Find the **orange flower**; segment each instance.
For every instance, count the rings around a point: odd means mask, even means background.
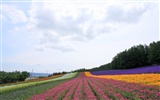
[[[104,78],[112,79],[124,81],[128,82],[139,83],[147,85],[156,85],[160,86],[160,74],[134,74],[120,75],[93,75],[89,72],[85,72],[85,75],[89,77]]]

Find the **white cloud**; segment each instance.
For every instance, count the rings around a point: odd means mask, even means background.
[[[150,6],[148,3],[126,3],[125,7],[124,5],[112,5],[108,7],[106,13],[105,18],[105,22],[118,23],[137,23],[141,17],[147,10]]]
[[[62,43],[54,44],[56,43],[44,43],[46,44],[37,45],[35,46],[35,50],[40,51],[44,51],[44,49],[54,49],[59,50],[63,52],[74,51],[73,47],[70,45]]]
[[[18,24],[7,23],[3,20],[5,24],[2,26],[4,27],[3,32],[3,62],[18,63],[22,63],[28,65],[25,70],[37,69],[30,65],[43,64],[50,66],[51,67],[36,67],[43,70],[49,69],[51,71],[61,71],[57,69],[68,70],[86,67],[87,68],[97,67],[98,66],[110,62],[113,57],[119,52],[131,47],[131,46],[141,44],[148,44],[152,42],[158,40],[159,26],[158,22],[159,18],[158,3],[106,3],[94,3],[72,2],[66,3],[58,2],[52,3],[42,2],[40,3],[36,2],[31,4],[30,11],[24,10],[25,15],[28,15],[27,22],[19,25],[20,22],[17,22]],[[10,43],[17,46],[7,45]],[[14,27],[12,31],[9,27]],[[20,66],[19,68],[22,69],[25,67]],[[6,67],[7,71],[11,67]],[[12,69],[18,69],[17,66]],[[6,14],[3,15],[8,18]],[[12,34],[15,32],[17,34]],[[36,52],[41,51],[43,52]],[[68,52],[73,51],[75,52]]]
[[[40,35],[39,42],[39,43],[35,45],[44,49],[42,50],[45,50],[45,48],[50,48],[57,49],[62,51],[67,50],[67,51],[74,50],[73,46],[68,46],[70,45],[74,45],[74,42],[81,42],[88,41],[102,34],[104,34],[112,32],[112,30],[116,30],[119,26],[119,24],[123,23],[124,24],[137,23],[143,14],[147,9],[148,6],[144,3],[134,3],[136,4],[127,3],[127,6],[124,6],[124,4],[120,3],[114,5],[114,7],[112,3],[85,3],[81,2],[77,3],[71,2],[62,3],[52,2],[46,3],[48,2],[40,2],[42,3],[33,2],[30,8],[29,12],[30,16],[28,26],[29,30],[33,31],[33,33],[35,32]],[[47,45],[50,44],[50,46]],[[117,26],[115,25],[118,24]],[[70,44],[65,44],[68,43]]]
[[[15,23],[14,24],[22,22],[27,22],[27,17],[26,17],[24,12],[20,9],[15,6],[6,4],[3,4],[2,6],[2,10],[3,16],[5,16],[11,20],[11,22]]]

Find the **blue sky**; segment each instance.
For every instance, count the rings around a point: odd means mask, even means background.
[[[36,72],[45,72],[68,71],[74,70],[80,68],[90,68],[99,66],[106,63],[109,63],[112,59],[117,53],[129,48],[134,45],[143,44],[148,44],[154,41],[158,41],[160,37],[159,32],[159,2],[132,2],[112,2],[81,2],[83,1],[73,2],[70,1],[64,2],[4,2],[7,0],[3,0],[2,5],[2,56],[2,70],[7,71],[13,71],[17,70],[21,71],[25,70],[28,71],[32,71],[32,68]]]

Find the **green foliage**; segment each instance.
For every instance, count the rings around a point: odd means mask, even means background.
[[[129,49],[122,52],[121,52],[114,57],[111,63],[112,70],[113,69],[122,69],[135,68],[140,66],[144,66],[148,65],[148,46],[144,45],[136,45],[138,46],[134,46]]]
[[[74,72],[84,72],[85,70],[85,68],[81,68],[81,69],[74,70]]]
[[[50,77],[56,75],[67,74],[69,72],[64,71],[62,72],[55,72],[52,74],[47,76]]]
[[[151,43],[150,44],[149,46],[145,45],[140,45],[142,44],[135,46],[134,46],[130,48],[127,50],[123,51],[119,53],[114,57],[113,58],[111,62],[112,63],[110,63],[103,65],[99,66],[101,67],[96,67],[89,70],[100,70],[117,69],[126,69],[139,67],[144,66],[160,64],[160,41]]]
[[[25,71],[21,72],[17,71],[13,72],[8,72],[0,71],[0,84],[9,83],[21,81],[23,81],[28,77],[31,75],[29,73]]]
[[[149,56],[148,54],[149,63],[154,64],[160,64],[160,41],[156,42],[154,42],[149,45]]]
[[[91,71],[95,71],[102,70],[107,70],[111,69],[111,63],[109,63],[107,64],[101,65],[100,67],[96,67],[89,70]]]

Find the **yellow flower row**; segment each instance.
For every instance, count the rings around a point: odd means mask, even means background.
[[[156,85],[160,86],[160,74],[135,74],[121,75],[93,75],[89,72],[85,72],[85,75],[89,77],[104,78],[112,79],[124,81],[128,82],[139,83],[149,85]]]

